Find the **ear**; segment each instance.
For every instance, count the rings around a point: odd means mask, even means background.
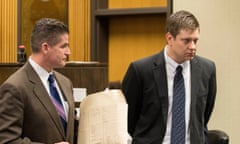
[[[166,40],[168,45],[172,45],[171,44],[174,38],[173,37],[171,34],[172,33],[167,32],[165,35]]]
[[[41,44],[41,50],[43,53],[47,53],[49,50],[49,45],[45,42]]]

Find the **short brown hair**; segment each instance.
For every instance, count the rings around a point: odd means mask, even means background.
[[[182,10],[174,13],[169,16],[166,23],[166,33],[169,32],[174,38],[179,34],[180,30],[185,29],[195,30],[196,29],[200,27],[199,23],[196,17],[191,13],[187,11],[183,10]]]
[[[56,19],[48,18],[43,18],[39,20],[36,23],[31,35],[31,42],[32,52],[39,52],[41,44],[44,42],[46,42],[50,45],[53,46],[57,44],[60,41],[59,36],[59,35],[67,33],[68,34],[69,34],[69,30],[67,26],[62,22]]]

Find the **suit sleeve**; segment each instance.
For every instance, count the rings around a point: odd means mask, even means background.
[[[216,81],[216,68],[214,63],[212,63],[212,70],[209,81],[209,91],[207,99],[206,109],[205,114],[205,124],[206,126],[209,120],[214,107],[216,95],[217,86]]]
[[[24,108],[23,104],[23,100],[18,90],[13,86],[9,84],[3,84],[0,88],[0,136],[0,142],[1,144],[5,143],[14,144],[20,144],[18,143],[24,144],[28,144],[32,143],[29,138],[21,138],[23,121],[23,114],[24,116],[23,108]]]
[[[216,95],[217,88],[216,79],[216,68],[214,63],[212,63],[212,70],[209,81],[209,92],[207,98],[206,108],[204,118],[205,116],[205,139],[209,138],[208,137],[208,130],[207,125],[209,121],[211,115],[214,107]],[[208,140],[207,141],[206,139],[205,144],[208,144]]]
[[[140,77],[136,67],[137,66],[132,63],[131,63],[123,80],[122,86],[123,92],[126,98],[128,105],[128,132],[132,137],[138,120],[139,119],[142,102],[142,96],[141,89],[142,91]]]

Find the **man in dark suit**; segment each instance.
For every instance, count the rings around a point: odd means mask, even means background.
[[[131,63],[123,80],[122,87],[125,96],[128,103],[128,130],[133,139],[133,144],[175,144],[202,144],[207,143],[207,139],[206,135],[208,130],[207,125],[214,106],[216,91],[216,70],[214,62],[205,58],[195,55],[200,29],[198,21],[190,12],[184,11],[179,11],[174,13],[167,19],[165,36],[167,43],[166,47],[159,53]],[[175,92],[175,79],[176,69],[179,65],[182,70],[180,74],[183,78],[184,87],[180,90],[183,96],[180,101],[183,99],[184,108],[183,113],[180,114],[180,108],[177,108],[178,112],[176,113],[183,117],[176,122],[177,124],[184,119],[184,124],[182,124],[178,127],[184,126],[177,132],[177,136],[173,134],[175,130],[174,122],[176,117],[173,113],[173,108],[175,105],[174,99],[180,92]],[[175,139],[182,136],[182,141]]]
[[[0,143],[17,144],[43,143],[48,144],[73,144],[74,130],[74,107],[72,85],[71,81],[61,74],[53,70],[55,68],[64,67],[68,56],[70,53],[68,35],[69,37],[69,31],[66,25],[56,19],[44,18],[37,22],[32,32],[31,39],[32,53],[27,63],[16,72],[9,77],[0,87]],[[49,75],[54,75],[55,79],[54,84],[61,102],[60,106],[62,114],[64,118],[60,117],[60,113],[53,103],[53,99],[48,80]]]

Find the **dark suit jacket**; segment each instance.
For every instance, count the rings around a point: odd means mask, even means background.
[[[124,78],[122,88],[128,103],[128,130],[133,139],[133,144],[161,144],[165,135],[168,111],[168,90],[166,69],[164,57],[164,51],[146,58],[131,63]],[[216,92],[216,71],[215,64],[211,61],[201,57],[197,56],[190,62],[191,68],[191,95],[190,118],[190,140],[192,144],[204,144],[206,141],[207,124],[209,120],[214,104]]]
[[[49,95],[37,74],[29,63],[27,63],[22,67],[15,73],[11,76],[1,85],[0,90],[0,143],[17,144],[42,143],[51,144],[62,141],[67,141],[73,144],[74,128],[74,106],[73,97],[72,84],[69,79],[57,72],[55,72],[56,79],[65,98],[69,105],[69,111],[67,129],[66,135],[58,114],[53,104],[50,99]]]

